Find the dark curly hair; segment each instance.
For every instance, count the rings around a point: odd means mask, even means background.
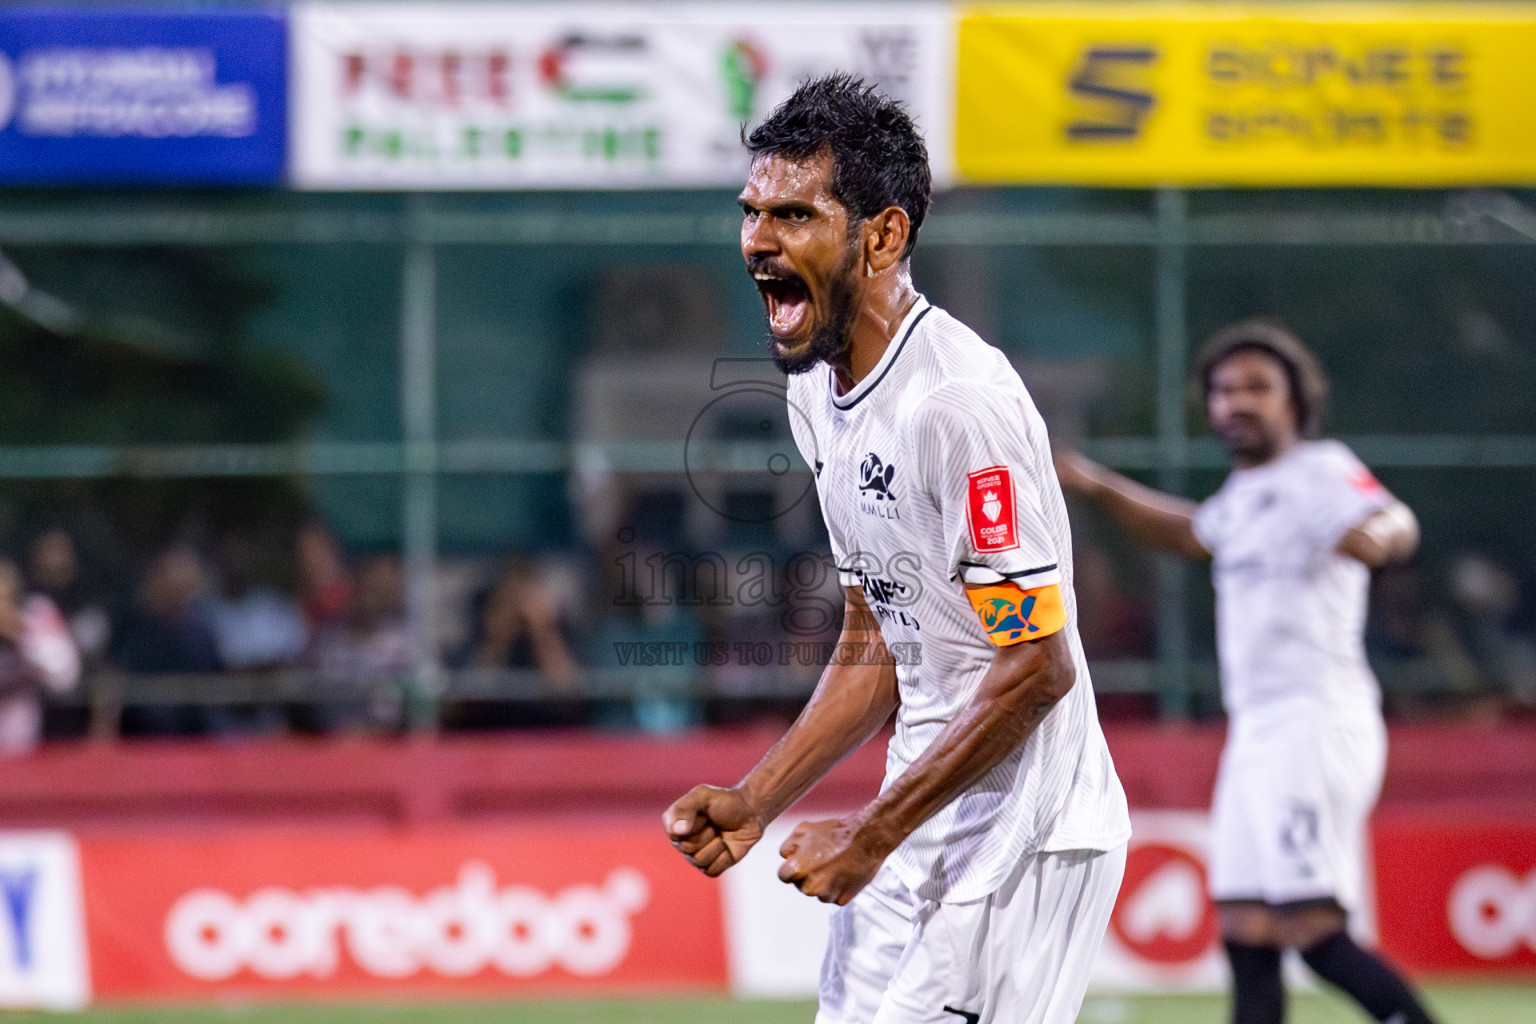
[[[845,73],[833,73],[805,82],[742,140],[753,157],[780,156],[793,160],[809,159],[829,149],[833,160],[832,194],[848,209],[851,222],[858,223],[893,205],[904,209],[912,226],[902,255],[905,259],[914,249],[921,224],[931,204],[932,181],[926,146],[913,121],[902,105],[860,79]]]
[[[1202,400],[1208,402],[1212,376],[1217,366],[1231,356],[1242,351],[1260,351],[1273,357],[1282,365],[1288,381],[1290,394],[1297,413],[1297,432],[1303,439],[1320,437],[1329,383],[1320,361],[1299,337],[1280,321],[1267,318],[1252,318],[1223,327],[1209,337],[1195,357],[1192,383],[1198,384]]]

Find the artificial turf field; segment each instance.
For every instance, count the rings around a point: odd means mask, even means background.
[[[3,1020],[90,1024],[697,1024],[810,1024],[815,1007],[809,1002],[762,1002],[691,998],[662,1000],[445,1004],[441,1005],[236,1005],[212,1007],[152,1007],[95,1009],[77,1014],[31,1013],[3,1014]],[[1531,1024],[1536,1021],[1536,986],[1470,986],[1437,986],[1426,991],[1441,1024]],[[1094,997],[1085,1006],[1078,1024],[1223,1024],[1226,1004],[1220,996],[1158,996],[1154,997]],[[1290,1024],[1353,1024],[1369,1020],[1350,1005],[1330,996],[1307,993],[1292,995]]]

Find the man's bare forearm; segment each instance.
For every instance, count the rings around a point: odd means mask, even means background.
[[[1209,559],[1209,555],[1194,533],[1193,520],[1197,505],[1190,500],[1145,486],[1073,452],[1062,452],[1057,455],[1061,481],[1067,489],[1097,503],[1128,531],[1147,544],[1188,558]]]
[[[879,679],[878,666],[830,666],[824,673],[815,693],[794,724],[737,786],[766,825],[807,792],[846,757],[878,733],[896,707],[895,689]]]
[[[854,654],[847,662],[828,665],[808,703],[792,725],[737,787],[765,824],[773,820],[843,760],[881,730],[898,704],[894,659],[890,655],[868,609],[861,603],[847,607],[845,627],[836,650]]]
[[[1058,632],[1044,639],[999,649],[974,698],[943,730],[913,764],[859,815],[859,838],[884,857],[925,821],[1022,745],[1054,706],[1075,684],[1075,671],[1066,637]]]

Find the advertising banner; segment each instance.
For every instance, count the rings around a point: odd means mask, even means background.
[[[83,1008],[90,1000],[90,988],[76,844],[67,834],[52,832],[0,832],[0,1007],[14,1008],[35,1007],[64,1010]]]
[[[284,171],[287,112],[286,24],[281,12],[252,10],[187,13],[23,8],[0,11],[0,185],[115,184],[276,184]]]
[[[1536,969],[1536,822],[1448,824],[1428,818],[1420,821],[1384,821],[1375,826],[1376,867],[1382,947],[1396,960],[1412,972],[1449,974],[1520,975],[1529,978]]]
[[[752,857],[716,881],[687,866],[652,824],[631,821],[419,830],[254,830],[80,838],[52,832],[0,833],[0,1007],[79,1008],[95,998],[130,1000],[482,998],[704,991],[763,998],[814,997],[832,909],[778,881],[775,851],[798,817],[775,824]],[[1416,976],[1536,977],[1536,826],[1515,822],[1478,824],[1393,819],[1375,826],[1374,916],[1352,927]],[[1090,984],[1096,992],[1214,991],[1227,986],[1215,911],[1205,892],[1210,821],[1204,812],[1135,812],[1125,878]],[[1293,958],[1286,967],[1291,985],[1312,985],[1312,976]]]
[[[740,186],[747,166],[739,135],[807,77],[837,69],[861,76],[905,102],[924,130],[937,175],[947,177],[951,144],[953,13],[946,5],[924,3],[552,5],[457,3],[306,3],[293,8],[294,111],[292,176],[297,187],[316,189],[444,189]]]
[[[1536,120],[1529,111],[1536,88],[1536,8],[1512,5],[1361,5],[1256,6],[1166,4],[981,5],[964,10],[959,25],[956,138],[958,170],[967,181],[1099,185],[1403,185],[1514,184],[1536,182]]]
[[[408,995],[506,996],[569,992],[723,989],[727,983],[719,886],[686,864],[655,829],[566,827],[445,830],[426,833],[283,834],[267,832],[88,840],[81,845],[95,990],[101,997],[210,997],[231,993],[268,997],[338,995],[386,998]]]
[[[1207,894],[1207,860],[1209,845],[1209,816],[1204,812],[1141,812],[1133,815],[1133,836],[1127,854],[1126,872],[1092,980],[1094,989],[1110,991],[1187,991],[1220,989],[1228,975],[1219,941],[1215,908]]]
[[[818,992],[820,971],[835,906],[808,897],[776,876],[782,861],[776,853],[804,816],[792,813],[771,824],[751,856],[720,877],[724,893],[725,927],[732,995],[744,998],[814,998]],[[842,816],[832,812],[814,815],[816,819]]]

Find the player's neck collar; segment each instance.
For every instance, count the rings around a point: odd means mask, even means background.
[[[832,389],[832,402],[838,409],[850,410],[871,393],[889,371],[921,319],[934,307],[919,293],[917,300],[899,325],[892,342],[888,344],[880,359],[868,374],[844,395],[836,394],[836,375],[828,373],[829,385]]]

